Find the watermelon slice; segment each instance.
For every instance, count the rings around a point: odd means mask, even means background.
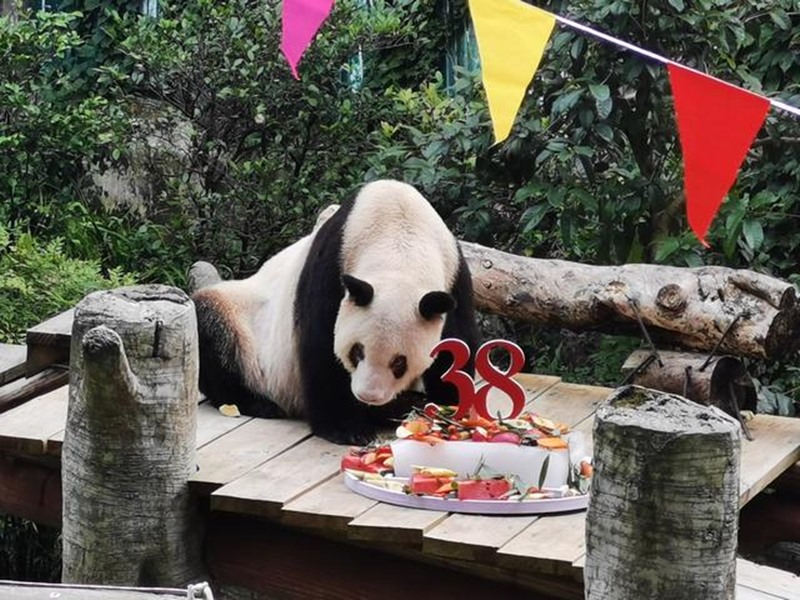
[[[507,480],[503,478],[499,479],[473,480],[467,480],[458,482],[458,490],[457,495],[459,500],[484,500],[501,499],[511,488],[511,483]]]
[[[438,477],[426,476],[415,472],[409,480],[409,493],[420,495],[443,495],[442,487],[450,484],[454,481],[454,477]]]

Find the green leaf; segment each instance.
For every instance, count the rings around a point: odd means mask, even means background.
[[[528,233],[538,226],[541,221],[551,208],[547,202],[541,202],[529,208],[523,213],[521,220],[521,224],[524,224],[522,231],[523,235]]]
[[[549,451],[543,462],[540,472],[538,482],[538,486],[540,489],[544,487],[544,485],[549,467],[550,455]]]
[[[668,0],[669,4],[679,12],[681,12],[685,9],[685,5],[683,1],[684,0]]]
[[[769,15],[772,20],[778,28],[786,31],[791,29],[791,20],[785,11],[781,8],[777,8],[777,9],[770,11]]]
[[[762,226],[760,222],[756,220],[748,220],[743,223],[743,233],[748,246],[755,251],[759,249],[763,243],[764,239],[764,234]]]
[[[604,101],[610,98],[610,90],[608,86],[604,84],[593,84],[589,84],[589,88],[592,95],[596,101]]]
[[[611,97],[608,97],[602,100],[596,100],[596,106],[598,117],[602,120],[607,119],[610,115],[612,111],[613,107],[613,101]]]
[[[584,90],[574,90],[561,95],[553,102],[552,110],[551,112],[553,117],[556,117],[568,111],[576,105],[580,98]]]
[[[609,143],[613,142],[614,136],[614,132],[611,126],[604,122],[601,122],[596,125],[594,129],[595,132],[600,138]]]

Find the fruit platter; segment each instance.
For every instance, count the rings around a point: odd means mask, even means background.
[[[341,461],[345,485],[354,492],[379,501],[415,508],[479,514],[528,514],[561,512],[585,509],[588,505],[592,468],[591,459],[586,453],[582,433],[570,431],[567,426],[531,412],[522,413],[512,418],[487,419],[474,413],[456,418],[456,408],[429,403],[421,410],[412,411],[398,426],[393,439],[377,441],[368,446],[351,448]]]

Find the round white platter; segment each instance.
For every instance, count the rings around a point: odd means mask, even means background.
[[[582,495],[533,500],[463,500],[413,495],[376,486],[361,480],[349,473],[343,473],[345,485],[354,492],[374,500],[407,507],[458,513],[485,514],[538,514],[568,512],[586,509],[589,502],[589,494]]]

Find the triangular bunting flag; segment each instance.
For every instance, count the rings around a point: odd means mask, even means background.
[[[297,65],[322,24],[329,15],[335,0],[283,0],[282,11],[282,26],[281,49],[289,64],[295,78],[299,79]]]
[[[668,71],[674,99],[676,117],[684,164],[684,181],[688,221],[697,238],[706,246],[705,236],[720,205],[735,181],[738,172],[756,135],[763,124],[770,106],[768,99],[709,76],[676,64],[668,64]]]
[[[555,24],[554,15],[517,0],[469,0],[469,6],[474,26],[480,56],[483,82],[487,97],[496,143],[500,142],[508,136],[526,90],[538,67],[545,48]]]

